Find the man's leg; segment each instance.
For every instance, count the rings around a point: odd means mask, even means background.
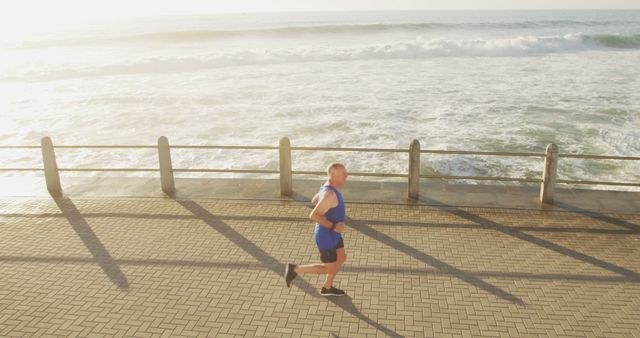
[[[332,263],[334,266],[338,260],[337,250],[332,249],[330,250],[320,250],[320,258],[323,263],[317,264],[313,264],[301,266],[296,266],[293,270],[297,273],[327,274],[328,274],[336,267],[332,267]]]
[[[320,250],[320,254],[322,263],[299,266],[289,263],[285,272],[285,281],[289,287],[291,282],[299,273],[326,274],[325,282],[323,285],[323,289],[332,289],[334,279],[338,272],[341,266],[346,260],[346,253],[341,240],[339,246],[339,247],[333,250]],[[335,288],[330,295],[343,295],[344,291],[336,290],[341,294],[335,294]]]
[[[337,255],[337,263],[341,264],[340,265],[340,266],[346,261],[347,257],[344,247],[343,247],[336,249]]]
[[[326,263],[327,275],[325,282],[323,286],[328,289],[332,287],[334,279],[338,272],[341,266],[346,260],[346,253],[343,247],[336,250],[336,263]]]
[[[319,264],[313,264],[295,267],[294,271],[297,273],[303,273],[322,274],[326,274],[327,272],[326,264],[325,263],[321,263]]]
[[[340,265],[339,263],[335,262],[333,263],[325,263],[326,267],[326,277],[325,282],[323,286],[324,288],[329,289],[333,286],[333,281],[339,269]]]
[[[295,266],[294,270],[296,274],[300,273],[323,274],[327,275],[325,282],[323,286],[328,289],[332,287],[333,281],[340,267],[341,263],[335,262],[333,263],[327,263],[315,264],[300,266]]]
[[[301,266],[297,266],[291,263],[288,263],[285,270],[285,281],[288,287],[290,287],[292,281],[297,277],[298,273],[326,274],[327,274],[331,271],[335,270],[335,267],[337,259],[337,253],[336,249],[322,250],[321,248],[320,253],[320,259],[322,263],[318,264],[313,264]],[[334,270],[329,270],[331,264],[331,268]]]
[[[284,276],[287,287],[290,287],[292,281],[297,277],[298,273],[327,274],[327,268],[325,263],[305,265],[303,266],[297,266],[289,262],[286,266]]]

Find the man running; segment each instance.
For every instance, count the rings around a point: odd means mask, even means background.
[[[326,274],[325,282],[320,292],[321,296],[343,296],[345,292],[333,286],[333,281],[341,266],[347,260],[341,233],[345,230],[345,207],[343,198],[338,189],[345,183],[348,175],[344,164],[338,163],[331,163],[327,169],[327,182],[321,187],[319,192],[313,197],[312,202],[315,206],[309,217],[312,221],[316,222],[315,229],[315,240],[320,253],[321,264],[315,264],[299,266],[288,262],[286,266],[284,276],[288,288],[293,280],[299,273]]]

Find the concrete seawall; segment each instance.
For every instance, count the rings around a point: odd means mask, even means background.
[[[407,198],[407,184],[400,182],[370,182],[352,180],[343,187],[346,199],[352,203],[356,202],[419,205],[447,205],[459,207],[476,207],[509,208],[536,210],[583,210],[622,213],[640,213],[640,192],[615,191],[580,189],[556,189],[555,205],[542,205],[539,201],[539,186],[535,185],[508,186],[435,183],[420,183],[420,199],[416,201]],[[279,181],[274,179],[216,179],[176,178],[177,197],[221,199],[294,200],[310,200],[324,180],[295,180],[293,188],[294,193],[292,197],[282,197],[279,192]],[[61,177],[64,194],[73,197],[166,197],[161,190],[159,178],[119,178],[99,177],[95,178]],[[7,187],[0,192],[0,196],[11,197],[49,197],[43,178],[39,177],[1,177],[0,186]]]

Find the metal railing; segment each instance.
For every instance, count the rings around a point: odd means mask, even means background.
[[[408,178],[408,198],[419,199],[419,183],[421,179],[468,180],[501,181],[525,183],[541,183],[540,202],[553,204],[554,191],[557,184],[573,184],[627,186],[640,187],[640,183],[628,182],[615,182],[557,179],[558,158],[606,160],[640,160],[640,157],[626,157],[602,155],[591,155],[559,154],[556,144],[549,144],[545,153],[506,152],[456,151],[440,150],[421,150],[418,140],[413,140],[408,149],[364,148],[302,147],[292,147],[287,137],[282,138],[278,147],[264,146],[223,146],[219,145],[201,146],[178,145],[170,146],[167,138],[163,136],[158,139],[158,145],[141,146],[129,145],[88,145],[54,146],[49,136],[42,138],[41,146],[0,146],[0,149],[41,149],[44,168],[0,168],[0,172],[13,171],[44,171],[47,188],[51,195],[58,196],[62,194],[59,172],[160,172],[161,188],[167,194],[175,193],[175,185],[174,172],[280,174],[280,191],[282,195],[289,196],[293,193],[293,175],[327,175],[322,171],[308,171],[292,170],[291,151],[329,151],[352,152],[399,153],[409,153],[408,173],[388,173],[350,172],[349,176]],[[522,157],[544,157],[544,167],[541,178],[435,175],[420,174],[420,154],[491,156]],[[279,170],[250,169],[172,168],[170,149],[211,149],[279,151]],[[157,149],[159,158],[159,168],[58,168],[54,148],[63,149]]]

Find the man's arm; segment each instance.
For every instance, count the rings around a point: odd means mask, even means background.
[[[316,193],[313,197],[311,201],[314,206],[317,205],[319,198],[320,192]]]
[[[337,206],[338,202],[337,198],[334,192],[330,190],[326,190],[324,193],[315,195],[314,198],[315,200],[317,196],[317,203],[314,208],[311,212],[309,216],[310,219],[315,222],[326,228],[331,229],[333,228],[333,223],[328,220],[325,215],[330,209]]]

